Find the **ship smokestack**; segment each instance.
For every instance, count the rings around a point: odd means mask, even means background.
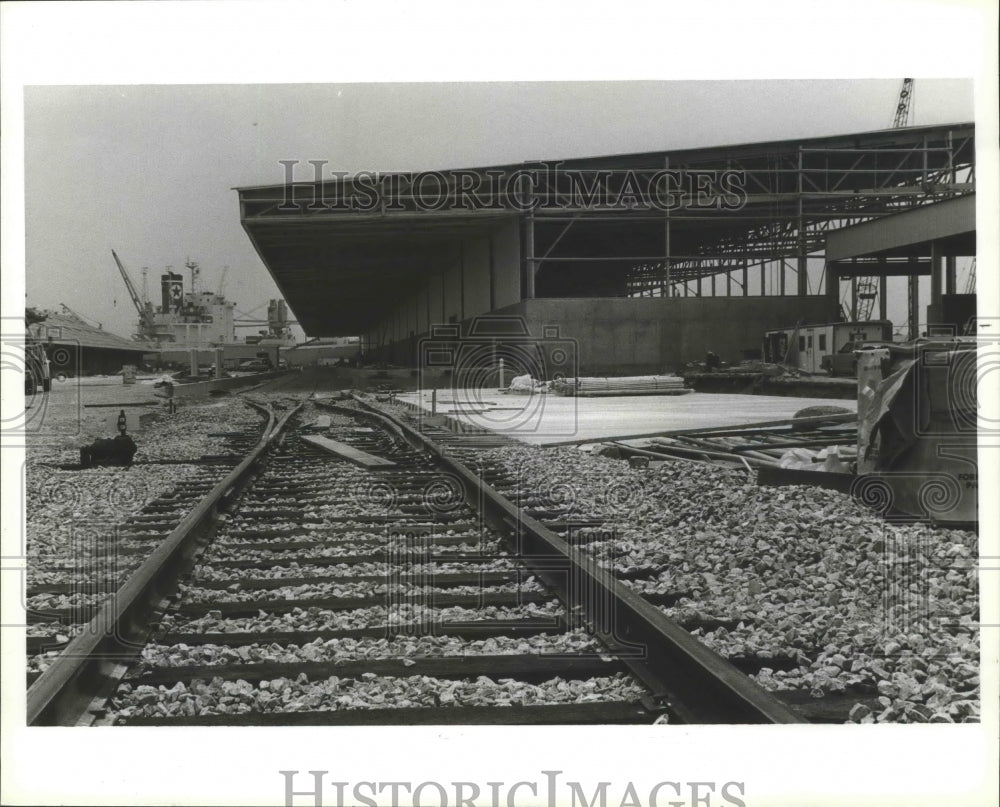
[[[183,296],[183,277],[180,273],[167,272],[161,276],[162,311],[165,312],[173,311],[181,305]]]

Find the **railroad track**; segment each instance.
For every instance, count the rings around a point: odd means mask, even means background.
[[[28,629],[26,641],[29,669],[26,683],[30,686],[54,657],[65,650],[72,637],[80,634],[102,606],[212,489],[236,467],[259,440],[267,419],[267,409],[248,401],[257,411],[255,418],[252,408],[237,430],[208,435],[223,440],[223,453],[183,459],[137,461],[135,465],[165,464],[191,466],[193,470],[166,492],[147,502],[142,508],[119,523],[86,523],[74,526],[66,553],[61,557],[36,560],[33,578],[24,589]],[[130,494],[126,482],[125,495]]]
[[[504,723],[803,722],[801,717],[601,568],[575,545],[569,526],[560,534],[557,514],[544,524],[533,516],[528,493],[515,491],[506,499],[489,482],[503,483],[495,469],[477,468],[476,453],[498,440],[484,435],[422,434],[358,403],[338,407],[311,403],[272,413],[255,448],[175,527],[163,544],[98,611],[89,625],[28,689],[29,724],[230,725],[492,724]]]

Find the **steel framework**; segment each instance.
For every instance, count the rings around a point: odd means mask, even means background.
[[[748,294],[748,270],[759,266],[763,285],[765,267],[778,265],[778,293],[785,294],[785,269],[790,267],[796,279],[795,294],[809,294],[806,262],[810,256],[821,257],[827,232],[975,190],[974,135],[971,127],[948,131],[938,136],[925,133],[904,147],[884,147],[874,144],[868,147],[798,148],[796,153],[779,153],[764,161],[729,161],[729,165],[746,172],[748,193],[744,207],[733,213],[732,219],[747,225],[738,232],[724,235],[701,246],[702,255],[685,256],[667,255],[659,262],[636,265],[628,276],[629,295],[676,294],[690,282],[725,273],[728,287],[735,284]],[[669,228],[683,227],[692,220],[682,211],[667,219]],[[739,271],[740,280],[729,276]]]

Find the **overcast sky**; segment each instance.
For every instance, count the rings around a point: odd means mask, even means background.
[[[28,304],[52,308],[62,303],[124,336],[133,330],[135,313],[109,251],[114,248],[139,284],[142,267],[150,267],[150,293],[156,294],[156,276],[168,265],[180,270],[187,257],[200,262],[204,286],[216,289],[224,266],[229,266],[224,292],[247,313],[278,293],[240,225],[235,186],[280,183],[285,175],[279,160],[300,159],[303,179],[312,176],[305,160],[326,159],[329,171],[405,171],[703,146],[873,130],[890,127],[901,79],[880,80],[509,83],[65,86],[25,88],[26,287]],[[972,81],[918,79],[910,123],[927,124],[973,120]]]

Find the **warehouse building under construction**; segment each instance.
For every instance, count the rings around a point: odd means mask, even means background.
[[[331,171],[319,162],[287,166],[286,183],[238,189],[242,225],[305,331],[312,337],[361,336],[365,359],[417,367],[424,341],[444,325],[457,338],[557,337],[574,341],[581,373],[602,374],[661,372],[702,356],[708,348],[730,361],[759,357],[765,332],[803,324],[887,318],[887,277],[906,276],[909,337],[916,337],[921,319],[935,332],[963,333],[975,312],[974,297],[956,289],[956,259],[975,256],[975,132],[971,122],[772,142],[416,173],[329,178]],[[920,300],[918,278],[930,275],[930,299]],[[469,333],[475,320],[498,330]]]

